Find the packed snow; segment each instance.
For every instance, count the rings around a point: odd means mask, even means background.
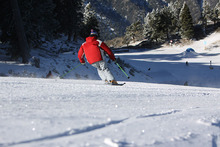
[[[220,89],[168,85],[131,82],[127,82],[124,86],[117,86],[105,85],[100,81],[73,80],[53,79],[1,77],[0,108],[0,135],[0,147],[8,146],[25,147],[59,147],[79,147],[90,146],[94,147],[101,146],[111,147],[138,146],[164,146],[168,147],[181,146],[204,146],[217,147],[220,143]]]
[[[41,64],[39,69],[30,64],[25,65],[9,61],[4,56],[5,60],[0,62],[0,104],[0,147],[14,146],[19,147],[83,147],[87,146],[96,147],[143,147],[147,146],[164,147],[195,147],[199,146],[210,147],[215,147],[220,146],[220,71],[220,33],[214,33],[203,40],[195,41],[188,45],[174,44],[172,46],[166,45],[158,49],[137,51],[136,49],[126,53],[118,53],[115,55],[129,65],[124,68],[131,78],[127,79],[117,66],[110,62],[109,65],[119,83],[127,83],[122,86],[115,86],[103,84],[97,75],[96,70],[89,65],[75,67],[80,64],[77,59],[77,55],[70,52],[66,52],[57,56],[53,53],[47,54],[42,50],[40,58]],[[44,78],[50,69],[55,77],[51,79]],[[186,52],[187,48],[192,48],[195,52]],[[38,51],[33,49],[32,54],[37,56]],[[57,76],[65,75],[63,79],[57,78]],[[77,45],[72,48],[77,51]],[[75,69],[68,73],[73,67]],[[3,58],[2,53],[0,57]]]
[[[213,33],[208,37],[202,40],[198,41],[193,41],[187,45],[180,44],[166,45],[158,49],[152,50],[147,50],[144,52],[137,52],[137,50],[133,50],[133,53],[126,53],[120,54],[120,57],[126,60],[130,64],[134,65],[137,69],[143,71],[150,77],[148,82],[168,84],[182,85],[186,84],[190,86],[194,86],[211,87],[220,88],[220,77],[219,79],[220,71],[220,33]],[[195,52],[187,52],[187,48],[192,48]]]

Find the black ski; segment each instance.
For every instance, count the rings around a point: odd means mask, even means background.
[[[108,85],[117,86],[122,86],[126,84],[127,83],[119,83],[117,84],[110,84]]]

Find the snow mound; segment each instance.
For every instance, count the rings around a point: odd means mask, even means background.
[[[191,48],[187,48],[186,51],[183,52],[181,56],[184,58],[194,58],[198,56],[199,56],[199,54],[195,52],[195,50]]]

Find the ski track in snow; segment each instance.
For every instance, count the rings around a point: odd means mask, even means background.
[[[68,131],[61,133],[49,136],[47,136],[40,138],[29,140],[28,140],[17,142],[8,143],[0,144],[0,147],[12,146],[17,145],[30,143],[43,141],[47,140],[46,141],[60,138],[69,136],[73,136],[85,133],[89,133],[93,131],[98,131],[96,130],[102,129],[108,127],[112,125],[122,124],[123,122],[123,125],[128,121],[132,119],[132,123],[133,122],[135,121],[131,118],[127,118],[120,120],[116,120],[110,121],[107,123],[94,125],[92,126],[88,126],[81,129],[72,129]],[[143,119],[151,117],[163,116],[173,114],[178,112],[182,112],[179,110],[171,110],[171,111],[159,113],[151,114],[147,115],[143,115],[135,117],[137,119]],[[121,145],[119,146],[122,146],[131,144],[132,143],[119,142],[117,143]],[[108,139],[103,142],[105,142],[106,141],[108,145],[109,141]]]
[[[0,144],[0,147],[11,146],[16,145],[29,143],[42,141],[55,139],[69,136],[72,136],[85,133],[90,133],[88,132],[95,131],[109,126],[111,125],[115,125],[123,122],[127,119],[123,119],[125,120],[111,121],[109,123],[101,124],[90,126],[80,129],[72,129],[68,131],[58,134],[53,135],[40,138],[29,140],[17,142],[11,143]]]
[[[141,118],[154,117],[166,115],[173,114],[178,112],[182,112],[179,110],[172,110],[167,112],[155,114],[145,115],[138,116],[137,118]]]

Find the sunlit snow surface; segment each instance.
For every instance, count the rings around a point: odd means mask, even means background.
[[[101,81],[91,80],[77,80],[26,78],[0,77],[0,147],[10,146],[21,147],[82,147],[86,146],[97,147],[118,147],[131,147],[159,146],[164,147],[185,147],[191,146],[216,147],[220,145],[220,90],[213,88],[207,88],[144,83],[128,82],[123,86],[112,86],[103,84]]]

